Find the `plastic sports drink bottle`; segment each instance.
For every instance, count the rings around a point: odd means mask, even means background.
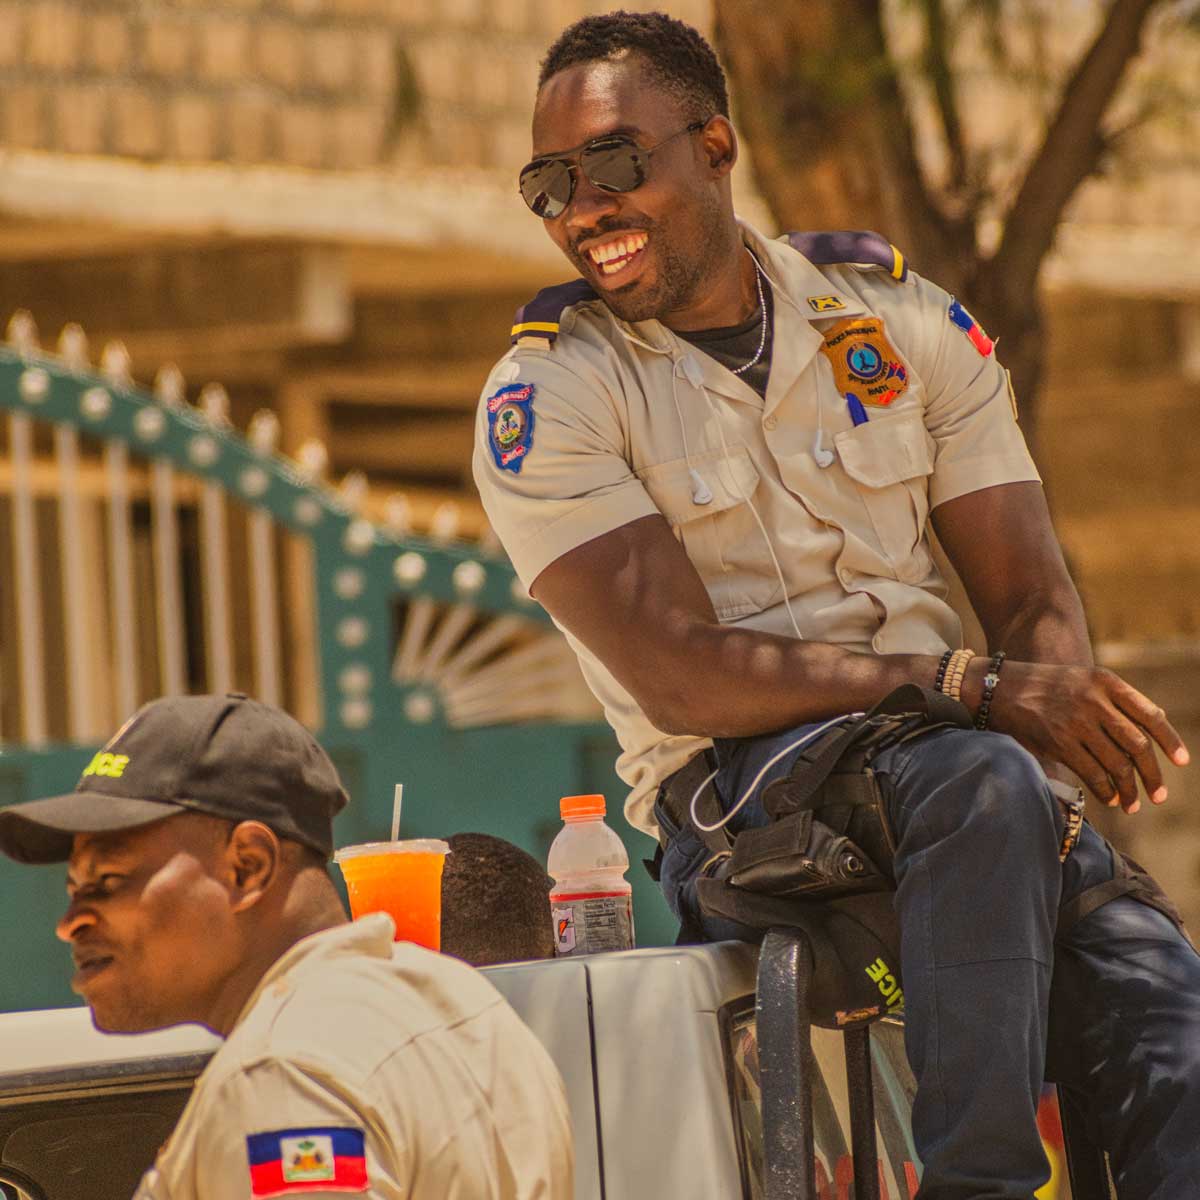
[[[549,849],[548,872],[556,882],[549,895],[558,957],[632,948],[634,944],[631,886],[624,877],[629,865],[627,851],[619,836],[605,822],[606,807],[603,795],[566,796],[560,800],[560,812],[564,825]]]

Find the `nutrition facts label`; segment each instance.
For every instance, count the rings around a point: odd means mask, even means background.
[[[630,893],[590,893],[554,897],[552,910],[556,939],[556,955],[569,956],[605,951],[631,949],[634,944],[632,901]]]

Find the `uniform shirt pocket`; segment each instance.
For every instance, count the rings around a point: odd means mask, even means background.
[[[782,590],[762,534],[749,503],[760,482],[760,474],[747,448],[737,445],[727,456],[723,449],[638,469],[636,473],[658,510],[664,515],[703,580],[719,619],[728,620],[758,612],[776,600]],[[704,504],[695,503],[692,469],[711,493],[711,500]]]
[[[873,417],[865,423],[838,433],[834,438],[843,470],[854,480],[883,553],[900,582],[916,583],[926,578],[932,566],[925,535],[929,511],[929,478],[933,470],[933,440],[924,427],[921,410],[915,408],[899,413]]]

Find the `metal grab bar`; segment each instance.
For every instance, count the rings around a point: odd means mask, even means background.
[[[773,928],[764,937],[758,962],[756,1013],[759,1044],[765,1174],[765,1200],[820,1200],[816,1185],[813,1086],[817,1068],[812,1048],[808,991],[814,968],[814,956],[808,937],[798,928]],[[844,1031],[854,1176],[854,1200],[880,1200],[880,1175],[876,1144],[869,1027],[865,1025]]]
[[[1091,1140],[1086,1127],[1086,1117],[1076,1097],[1070,1090],[1060,1086],[1057,1090],[1072,1200],[1111,1200],[1113,1195],[1104,1151]]]
[[[756,1012],[759,1050],[765,1170],[765,1200],[817,1200],[813,1119],[812,1080],[816,1067],[811,1045],[811,1025],[807,1002],[808,984],[813,968],[813,955],[807,937],[797,929],[770,929],[763,941],[758,962]]]

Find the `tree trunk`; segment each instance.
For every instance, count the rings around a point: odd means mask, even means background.
[[[1099,162],[1106,145],[1100,126],[1125,69],[1138,52],[1147,16],[1162,0],[1113,0],[1097,35],[1065,84],[1060,106],[1005,218],[1001,245],[992,259],[983,258],[976,235],[981,213],[961,194],[965,171],[949,63],[942,57],[933,64],[934,84],[952,168],[948,188],[937,189],[929,180],[916,153],[913,122],[888,47],[880,0],[714,0],[716,41],[730,78],[737,123],[752,151],[757,184],[781,230],[873,228],[901,248],[916,269],[962,299],[999,345],[999,356],[1010,371],[1027,438],[1035,452],[1036,406],[1043,364],[1044,322],[1037,290],[1038,273],[1066,204]],[[945,52],[942,6],[927,2],[932,58]]]

